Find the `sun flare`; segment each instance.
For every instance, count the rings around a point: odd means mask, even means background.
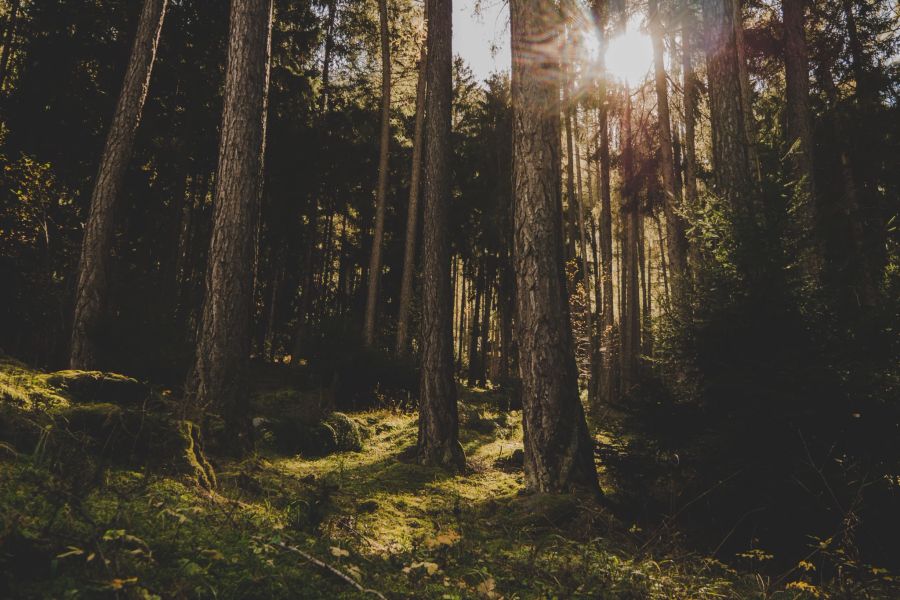
[[[646,78],[653,62],[652,44],[650,38],[641,30],[639,20],[632,19],[628,24],[624,32],[619,33],[610,39],[605,58],[605,64],[607,71],[613,78],[621,80],[628,84],[638,84]]]

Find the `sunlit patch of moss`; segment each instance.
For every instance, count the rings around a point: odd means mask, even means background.
[[[70,406],[70,401],[66,395],[49,383],[49,375],[33,369],[11,358],[0,356],[0,403],[8,402],[15,405],[20,410],[32,412],[39,410],[54,411]]]

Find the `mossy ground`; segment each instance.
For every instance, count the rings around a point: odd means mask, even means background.
[[[583,498],[523,496],[523,473],[508,459],[521,445],[520,413],[497,414],[492,394],[482,391],[462,392],[462,441],[470,467],[461,476],[418,465],[403,458],[416,439],[416,415],[392,409],[351,414],[365,436],[363,451],[342,452],[314,459],[269,454],[238,462],[217,462],[218,486],[211,492],[184,477],[165,476],[141,467],[125,468],[97,463],[89,473],[70,473],[28,452],[0,454],[0,597],[135,598],[372,598],[289,548],[314,556],[388,598],[767,598],[766,584],[750,573],[741,573],[667,543],[646,544],[647,537],[594,502]],[[786,598],[818,597],[818,587],[805,591],[796,587],[781,593]],[[14,388],[19,395],[53,393],[35,383],[35,389]]]

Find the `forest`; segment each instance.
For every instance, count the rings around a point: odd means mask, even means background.
[[[887,0],[0,0],[0,598],[233,599],[273,598],[598,599],[900,599],[900,3]]]

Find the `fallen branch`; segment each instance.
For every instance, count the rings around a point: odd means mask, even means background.
[[[374,595],[382,600],[388,600],[385,596],[376,590],[365,588],[361,585],[349,575],[333,566],[296,547],[288,545],[282,542],[276,542],[273,545],[283,550],[289,551],[299,555],[311,563],[328,572],[352,586],[361,593]]]

